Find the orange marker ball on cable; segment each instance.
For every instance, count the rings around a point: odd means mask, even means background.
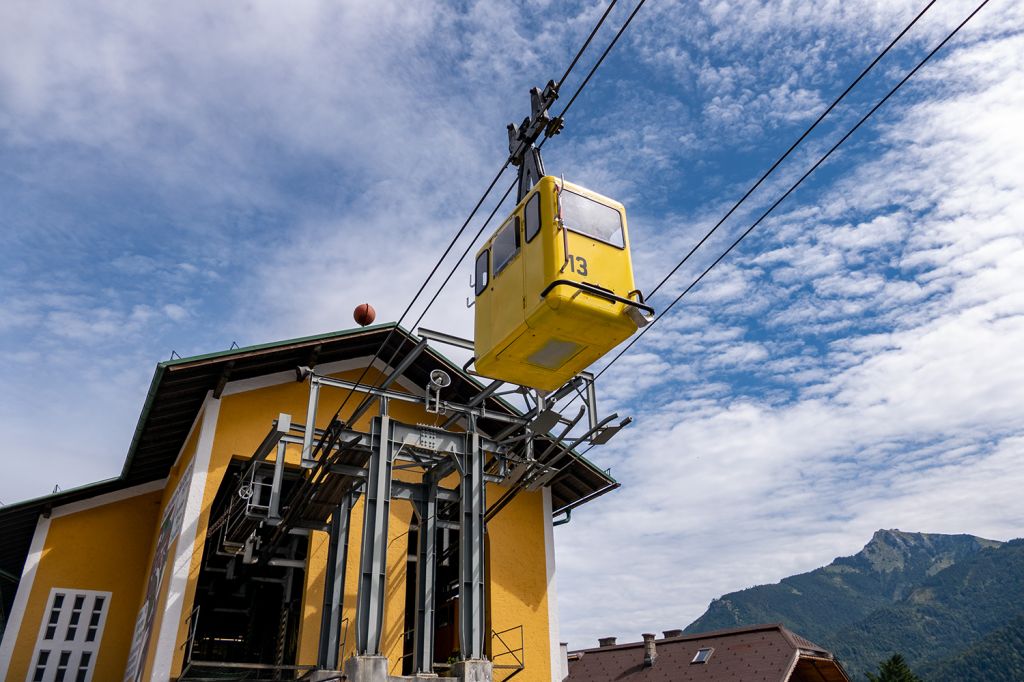
[[[375,319],[375,310],[369,303],[364,303],[357,306],[354,311],[353,316],[355,322],[361,326],[366,326],[373,323]]]

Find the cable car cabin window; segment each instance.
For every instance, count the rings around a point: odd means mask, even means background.
[[[516,218],[507,222],[498,232],[494,238],[491,247],[493,254],[493,271],[495,278],[514,259],[520,248],[519,220],[517,216]]]
[[[485,291],[489,281],[489,250],[486,249],[477,256],[475,267],[475,294],[478,296]]]
[[[525,239],[527,243],[531,242],[540,230],[541,223],[540,200],[539,193],[534,193],[527,203],[525,209]]]
[[[592,237],[620,248],[624,248],[624,239],[620,213],[615,209],[568,190],[562,190],[559,196],[563,224],[570,230]]]

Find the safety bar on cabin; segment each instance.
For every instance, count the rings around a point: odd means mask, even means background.
[[[541,298],[545,298],[554,288],[560,285],[565,285],[577,288],[584,292],[612,302],[616,302],[635,307],[648,313],[653,316],[655,312],[653,308],[643,303],[619,296],[613,293],[590,284],[571,280],[559,279],[551,282],[540,294]]]

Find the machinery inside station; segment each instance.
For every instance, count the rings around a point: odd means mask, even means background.
[[[223,661],[280,667],[295,664],[309,537],[299,534],[293,535],[265,562],[246,561],[244,555],[225,547],[223,527],[208,536],[190,618],[190,657],[195,660]],[[234,461],[215,499],[212,518],[232,518],[226,515],[241,484],[244,462]],[[299,479],[296,474],[288,471],[283,480],[283,490],[291,490]],[[257,503],[270,489],[261,480],[253,493]]]

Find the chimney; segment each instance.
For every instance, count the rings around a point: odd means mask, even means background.
[[[602,648],[608,647],[615,646],[616,642],[616,637],[612,636],[613,637],[604,637],[598,639],[599,646]]]
[[[679,637],[683,635],[683,629],[670,629],[672,630],[667,630],[663,632],[664,638],[668,639],[669,638]]]
[[[644,651],[643,668],[648,668],[653,666],[657,656],[655,645],[655,639],[656,635],[652,633],[645,633],[643,635]]]
[[[561,673],[560,678],[563,682],[569,677],[568,662],[568,643],[562,641],[560,644],[561,668]]]

